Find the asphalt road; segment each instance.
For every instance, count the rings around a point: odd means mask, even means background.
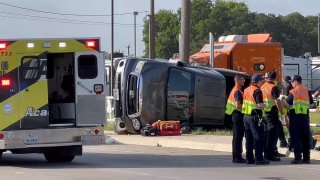
[[[4,153],[0,165],[0,179],[21,179],[25,180],[30,179],[34,180],[69,179],[88,179],[97,180],[101,179],[120,180],[140,180],[144,179],[151,180],[165,180],[163,179],[184,180],[190,179],[203,180],[207,179],[214,180],[248,180],[252,179],[281,180],[301,179],[305,180],[320,179],[320,161],[312,161],[310,165],[289,165],[290,159],[283,159],[283,161],[264,166],[260,166],[241,164],[235,164],[231,163],[231,154],[227,153],[206,151],[157,147],[126,145],[105,145],[103,146],[92,146],[84,148],[84,156],[78,157],[71,163],[48,164],[42,155],[35,154],[29,155],[14,155],[10,153]]]

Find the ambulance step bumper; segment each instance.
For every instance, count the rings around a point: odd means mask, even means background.
[[[102,128],[92,127],[94,128],[61,128],[49,129],[27,130],[4,131],[0,131],[0,134],[4,134],[4,138],[0,140],[0,149],[6,150],[15,149],[31,148],[54,147],[65,146],[98,145],[105,144],[105,137]],[[95,134],[96,130],[99,129],[99,133]]]

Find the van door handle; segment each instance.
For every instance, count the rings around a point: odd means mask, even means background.
[[[77,82],[77,86],[78,85],[89,92],[91,94],[94,92],[88,88],[81,83],[82,82]]]
[[[24,91],[29,92],[29,89],[28,88]]]

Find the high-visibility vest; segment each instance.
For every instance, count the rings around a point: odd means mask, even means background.
[[[301,85],[299,85],[294,88],[295,89],[290,90],[290,92],[293,96],[293,107],[292,105],[291,109],[294,109],[296,114],[308,114],[308,110],[310,106],[308,90],[307,88]]]
[[[275,102],[275,100],[272,95],[272,88],[276,87],[275,86],[275,84],[266,82],[263,86],[262,84],[261,90],[263,95],[263,101],[266,106],[267,107],[263,110],[266,112],[270,112],[272,108],[272,107],[276,105]]]
[[[237,103],[234,97],[235,94],[238,90],[242,95],[243,97],[243,92],[239,88],[235,86],[232,90],[227,101],[226,107],[226,111],[225,113],[229,115],[231,115],[235,109],[236,110],[237,110],[241,112],[241,109],[237,109]]]
[[[254,92],[258,89],[259,89],[259,88],[253,85],[250,86],[244,90],[244,95],[242,109],[242,113],[246,115],[251,115],[253,110],[255,109],[259,109],[255,100],[254,96]]]

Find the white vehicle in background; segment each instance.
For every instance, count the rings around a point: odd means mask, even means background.
[[[313,78],[312,77],[312,61],[310,58],[306,57],[296,57],[284,56],[283,61],[283,69],[282,67],[283,73],[283,77],[288,76],[292,77],[292,76],[296,75],[300,75],[302,77],[303,81],[302,84],[310,89],[311,89],[312,85],[311,86]]]
[[[173,54],[173,56],[169,59],[169,63],[178,63],[176,62],[180,61],[179,53],[177,53]]]
[[[312,63],[312,81],[311,90],[314,91],[320,88],[320,56],[316,57],[312,57],[311,59]]]

